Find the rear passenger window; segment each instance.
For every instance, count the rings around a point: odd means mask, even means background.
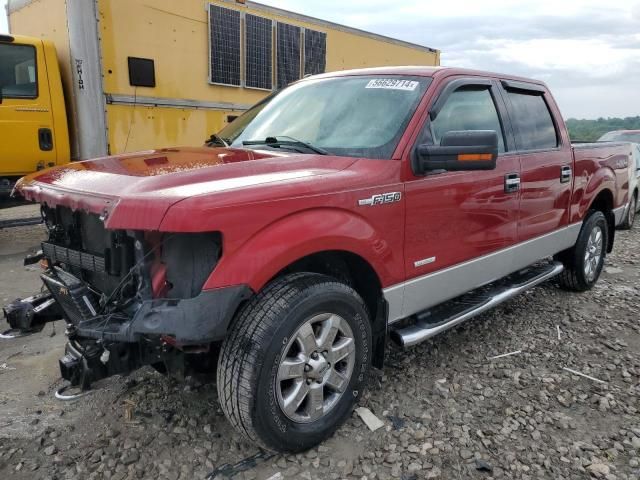
[[[443,135],[450,131],[479,130],[495,130],[498,134],[499,152],[505,152],[504,136],[497,110],[490,91],[486,89],[463,89],[455,90],[449,97],[436,118],[431,124],[431,132],[434,144],[439,146]]]
[[[550,149],[558,147],[558,139],[557,132],[551,114],[543,96],[539,94],[533,94],[509,91],[507,93],[511,103],[513,111],[513,116],[512,121],[514,124],[516,132],[516,142],[519,150],[529,150]]]

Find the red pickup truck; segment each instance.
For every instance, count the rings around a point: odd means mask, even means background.
[[[210,139],[203,148],[171,148],[86,161],[39,172],[20,180],[16,191],[29,200],[40,202],[49,234],[40,254],[26,260],[43,264],[42,278],[48,292],[4,307],[10,325],[28,328],[62,315],[68,323],[69,342],[60,366],[63,378],[85,389],[98,379],[150,365],[165,372],[216,363],[219,400],[230,421],[243,435],[269,450],[298,452],[326,439],[348,417],[362,393],[371,365],[381,367],[388,337],[407,347],[423,341],[553,276],[563,288],[588,291],[598,279],[629,198],[627,166],[632,148],[626,143],[572,145],[555,102],[544,83],[523,78],[451,68],[402,67],[350,71],[307,78],[269,96]]]

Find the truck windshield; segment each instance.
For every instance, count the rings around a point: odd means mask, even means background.
[[[380,159],[390,159],[411,117],[430,83],[431,78],[402,76],[358,76],[306,80],[293,85],[269,97],[256,105],[218,133],[218,137],[232,147],[247,148],[291,149],[304,153],[316,153],[320,151],[334,155]],[[275,141],[282,138],[295,139],[295,141]]]
[[[4,98],[37,98],[36,70],[36,55],[34,46],[11,44],[0,43],[0,86]]]

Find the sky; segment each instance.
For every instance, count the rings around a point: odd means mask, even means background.
[[[401,2],[388,0],[260,0],[267,4],[439,49],[442,53],[441,65],[465,67],[515,74],[544,80],[549,85],[565,117],[587,118],[640,115],[640,0],[444,0],[405,0]],[[6,20],[0,9],[0,33],[7,31]],[[0,0],[3,7],[7,0]]]

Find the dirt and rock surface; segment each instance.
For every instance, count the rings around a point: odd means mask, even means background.
[[[580,295],[563,292],[551,283],[537,288],[433,340],[404,352],[390,347],[386,368],[373,374],[370,388],[360,401],[386,424],[372,433],[356,414],[327,442],[303,454],[271,457],[236,475],[236,479],[292,478],[301,479],[584,479],[640,479],[640,227],[631,232],[618,232],[617,245],[595,290]],[[74,402],[60,402],[52,396],[60,385],[57,363],[64,346],[64,325],[59,321],[35,335],[13,340],[0,340],[0,479],[202,479],[224,463],[232,465],[258,452],[233,431],[221,412],[212,380],[194,377],[178,383],[147,368],[126,377],[115,377],[101,382],[100,389]],[[38,268],[20,266],[23,255],[36,247],[44,234],[41,226],[0,231],[0,300],[4,303],[39,289]],[[521,353],[495,359],[490,357],[517,351]],[[594,378],[586,378],[570,372],[565,367]]]

